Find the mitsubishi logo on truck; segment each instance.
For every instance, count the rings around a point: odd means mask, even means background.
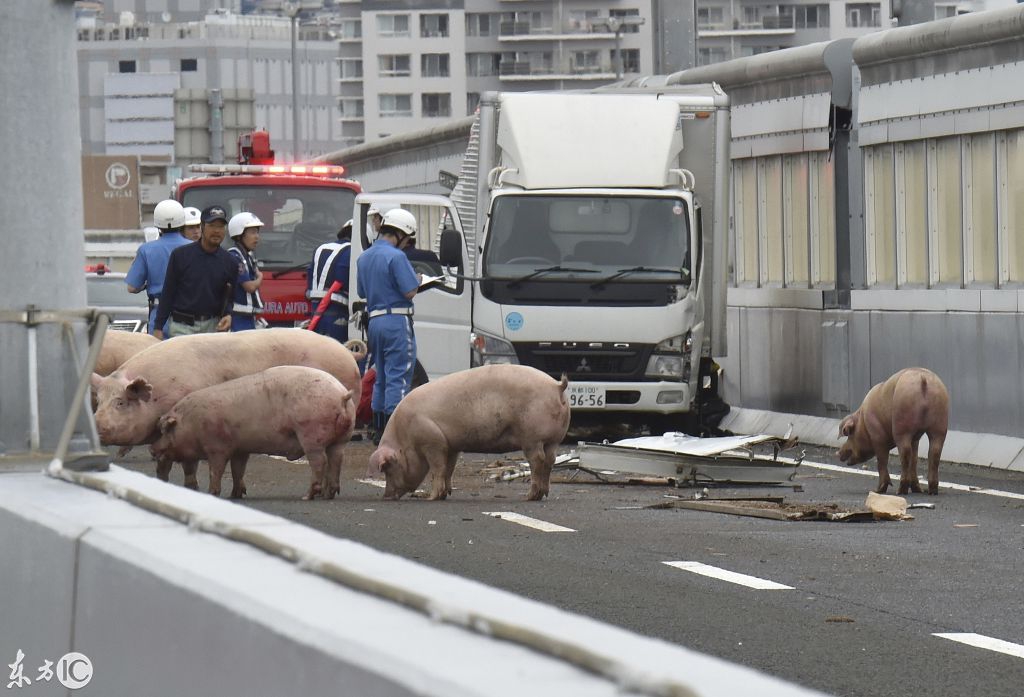
[[[586,358],[582,358],[577,366],[574,371],[578,373],[591,372],[591,368]]]

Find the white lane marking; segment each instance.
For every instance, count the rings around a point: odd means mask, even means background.
[[[793,587],[777,583],[772,581],[727,570],[693,561],[665,561],[664,564],[687,571],[760,590],[793,590]]]
[[[1013,499],[1024,500],[1024,494],[994,489],[975,487],[955,483],[939,482],[941,488]],[[877,477],[877,471],[860,469],[853,467],[841,466],[804,460],[801,464],[814,468],[824,470],[870,477]],[[796,459],[780,457],[779,460],[796,464]],[[891,479],[897,483],[900,479],[899,475],[892,474]]]
[[[363,479],[358,479],[356,482],[373,486],[380,488],[385,488],[387,483],[383,480],[371,479],[365,478]]]
[[[546,532],[576,532],[576,530],[526,516],[512,512],[483,512],[483,515],[494,517]]]
[[[936,633],[932,635],[934,636],[947,639],[968,645],[1014,656],[1020,658],[1024,658],[1024,646],[974,633]]]

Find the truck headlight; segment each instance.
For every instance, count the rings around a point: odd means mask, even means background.
[[[470,336],[471,350],[471,367],[493,364],[518,364],[518,359],[511,343],[504,339],[473,331]]]
[[[693,344],[692,334],[689,332],[684,335],[675,336],[662,341],[656,345],[650,358],[645,373],[646,377],[658,379],[688,380],[690,371],[690,355]]]

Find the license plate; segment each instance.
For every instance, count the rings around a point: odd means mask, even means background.
[[[570,408],[604,408],[606,405],[606,392],[604,388],[594,386],[582,385],[574,385],[570,384],[567,389],[567,392]]]

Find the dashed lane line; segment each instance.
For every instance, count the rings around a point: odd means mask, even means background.
[[[792,590],[793,587],[768,580],[731,571],[693,561],[665,561],[664,564],[683,570],[759,590]]]
[[[932,635],[934,636],[947,639],[975,647],[1006,654],[1020,658],[1024,658],[1024,646],[974,633],[936,633]]]
[[[576,532],[576,530],[512,512],[483,512],[483,515],[490,516],[546,532]]]
[[[1024,500],[1024,494],[994,489],[971,486],[948,482],[939,482],[940,488],[1020,500]],[[858,469],[854,467],[841,466],[804,460],[800,463],[805,466],[828,471],[872,477],[877,477],[877,471]],[[779,461],[796,463],[795,459],[779,457]],[[892,474],[891,478],[895,483],[900,480],[900,475]]]

